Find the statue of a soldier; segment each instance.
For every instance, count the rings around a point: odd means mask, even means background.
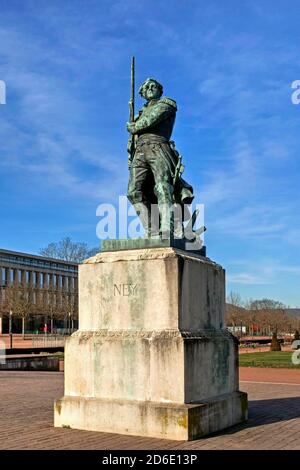
[[[149,78],[140,86],[139,93],[147,102],[132,122],[127,123],[127,128],[135,144],[129,156],[130,177],[128,187],[128,199],[133,204],[146,232],[146,236],[157,237],[171,236],[174,232],[179,236],[185,214],[183,210],[184,204],[191,204],[193,197],[193,188],[182,179],[183,166],[181,162],[181,157],[175,149],[174,142],[170,140],[176,116],[177,106],[175,100],[162,96],[164,87],[153,78]],[[172,211],[174,205],[182,210],[183,218],[177,223]],[[159,219],[151,216],[151,208],[158,207]]]

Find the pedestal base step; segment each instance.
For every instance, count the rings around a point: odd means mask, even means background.
[[[224,395],[202,403],[192,404],[178,404],[101,399],[86,397],[78,397],[66,396],[55,402],[55,427],[67,427],[84,430],[125,434],[180,440],[191,440],[199,438],[242,422],[247,419],[247,394],[243,392],[236,392]]]

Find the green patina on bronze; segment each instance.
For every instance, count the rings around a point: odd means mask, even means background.
[[[101,250],[104,252],[140,249],[156,248],[171,247],[176,248],[182,250],[186,250],[189,242],[184,239],[168,238],[163,239],[161,238],[139,238],[135,239],[111,239],[103,240]],[[201,256],[206,256],[206,248],[204,245],[202,248],[193,250],[189,248],[189,252],[194,252]]]
[[[127,124],[127,129],[130,134],[128,147],[130,176],[128,186],[128,199],[134,205],[148,237],[159,237],[163,234],[170,233],[183,233],[182,221],[190,218],[190,213],[184,215],[183,204],[190,204],[193,200],[193,188],[182,177],[184,168],[181,162],[181,156],[175,148],[174,142],[170,140],[175,122],[177,107],[176,102],[171,98],[163,96],[163,86],[156,80],[150,77],[141,86],[139,90],[140,95],[147,101],[137,116],[133,116],[134,104],[134,82],[132,86],[132,96],[130,102],[130,120]],[[151,205],[157,205],[159,216],[156,221],[150,220],[150,213]],[[172,215],[171,206],[176,204],[181,216],[177,218]],[[132,80],[135,72],[132,68]]]

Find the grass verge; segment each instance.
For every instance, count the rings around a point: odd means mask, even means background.
[[[270,352],[244,353],[239,355],[239,365],[242,367],[256,367],[279,368],[287,368],[300,369],[300,364],[297,365],[292,363],[292,352],[280,351],[282,352]],[[300,358],[300,352],[297,357]]]

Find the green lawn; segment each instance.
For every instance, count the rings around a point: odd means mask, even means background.
[[[239,355],[239,362],[240,366],[249,367],[258,367],[281,368],[291,368],[300,369],[300,365],[294,365],[291,358],[293,353],[289,352],[258,352],[256,353],[243,353]]]

